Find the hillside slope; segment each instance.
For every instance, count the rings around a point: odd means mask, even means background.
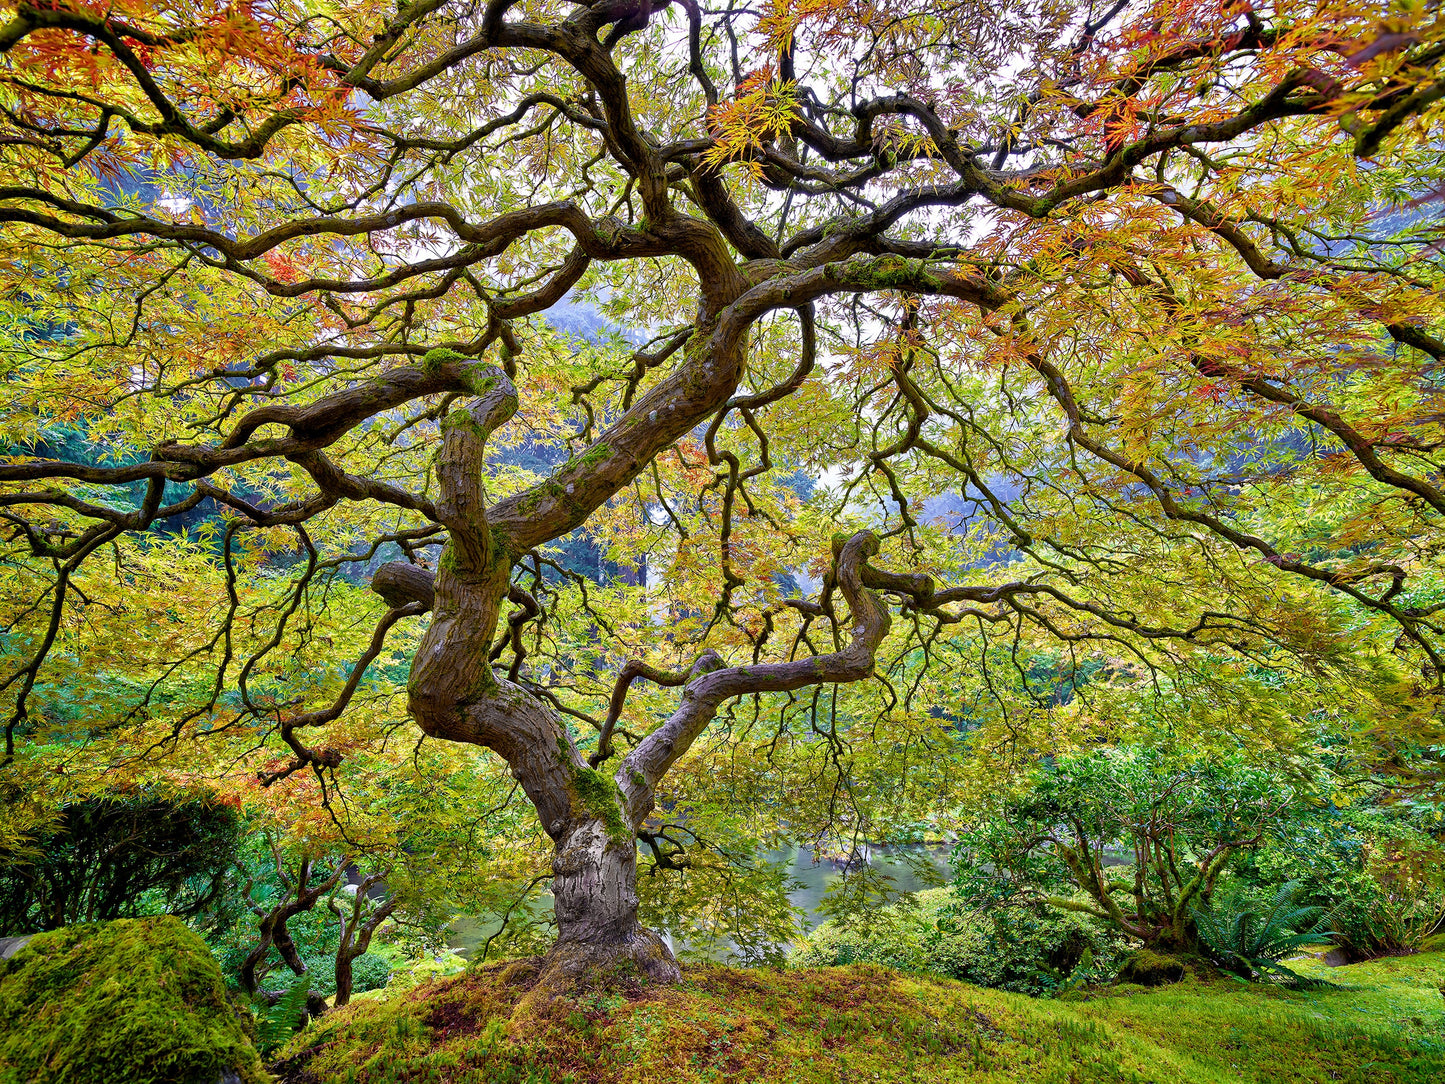
[[[693,1082],[941,1082],[1063,1084],[1122,1081],[1155,1084],[1273,1084],[1344,1082],[1363,1084],[1434,1084],[1445,1079],[1445,951],[1333,969],[1306,964],[1341,987],[1305,992],[1193,979],[1159,990],[1123,988],[1072,1001],[1040,1000],[865,966],[786,972],[708,968],[689,970],[682,986],[637,996],[593,994],[524,1021],[509,1020],[530,973],[525,965],[492,965],[382,1001],[359,1001],[296,1037],[278,1068],[287,1084],[378,1084],[408,1081],[466,1084],[686,1084]]]

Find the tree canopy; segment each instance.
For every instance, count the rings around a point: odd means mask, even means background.
[[[646,0],[186,2],[8,4],[0,26],[0,368],[4,775],[14,834],[52,815],[57,794],[154,778],[228,780],[251,800],[310,803],[318,823],[346,833],[349,787],[386,801],[388,771],[419,770],[429,740],[488,748],[504,761],[549,839],[563,970],[621,949],[656,978],[673,974],[669,952],[637,923],[636,839],[653,862],[642,915],[665,916],[679,875],[725,910],[718,881],[779,835],[850,839],[905,825],[998,766],[1149,726],[1275,755],[1328,733],[1411,782],[1431,778],[1445,649],[1439,560],[1445,307],[1441,287],[1445,30],[1436,7],[1412,2],[866,3],[776,0],[756,9]],[[579,531],[612,573],[577,568]],[[605,326],[577,335],[589,305]]]

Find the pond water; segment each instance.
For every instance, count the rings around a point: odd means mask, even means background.
[[[891,878],[891,895],[918,891],[945,883],[952,877],[948,863],[949,845],[904,844],[864,848],[862,855],[872,869]],[[792,849],[773,852],[767,856],[771,862],[789,862],[790,879],[796,883],[788,898],[800,910],[799,929],[805,933],[825,921],[820,905],[827,890],[842,875],[843,863],[827,858],[816,857],[811,847],[798,846]],[[470,959],[500,927],[500,915],[462,915],[450,927],[449,945],[460,955]],[[551,909],[551,894],[543,894],[529,904],[530,913],[540,916]],[[730,946],[723,943],[715,946],[718,957],[726,955]]]
[[[946,884],[952,876],[948,863],[949,845],[903,844],[867,848],[864,854],[872,869],[891,878],[891,893],[896,896]],[[827,890],[842,874],[841,864],[828,859],[816,859],[811,848],[800,845],[791,855],[790,877],[799,885],[789,895],[789,900],[801,910],[800,928],[805,931],[813,929],[826,919],[819,907]],[[773,862],[788,859],[788,851],[768,855]]]

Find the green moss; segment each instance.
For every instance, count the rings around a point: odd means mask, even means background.
[[[469,697],[473,702],[489,699],[495,695],[499,688],[490,664],[482,666],[482,671]]]
[[[1088,1001],[1041,1000],[867,965],[785,972],[708,967],[688,970],[681,984],[623,997],[597,992],[562,1001],[529,1017],[513,1016],[534,972],[517,964],[495,963],[382,1002],[354,1003],[299,1035],[286,1053],[319,1081],[361,1084],[549,1081],[553,1084],[699,1084],[703,1081],[808,1084],[859,1081],[995,1084],[1151,1082],[1157,1084],[1435,1084],[1445,1071],[1438,1035],[1445,956],[1427,955],[1333,970],[1346,989],[1303,994],[1224,981],[1181,983],[1154,991],[1111,992]]]
[[[489,530],[491,553],[490,561],[493,571],[500,566],[510,567],[511,555],[509,548],[510,540],[504,529],[493,525]],[[444,546],[438,560],[438,568],[460,576],[463,572],[455,544],[450,541]]]
[[[484,436],[479,425],[474,420],[469,410],[459,407],[451,410],[442,420],[441,427],[444,432],[453,429],[466,429],[470,430],[479,436]]]
[[[467,371],[467,388],[474,395],[483,396],[496,387],[506,378],[504,372],[495,366],[482,366],[473,364]]]
[[[437,375],[445,364],[460,363],[467,391],[475,395],[484,395],[506,377],[503,371],[495,366],[483,365],[475,359],[446,348],[435,348],[424,355],[421,362],[422,371],[431,377]]]
[[[472,360],[453,350],[445,348],[436,348],[429,351],[423,356],[421,364],[422,371],[429,375],[436,375],[446,363],[455,361],[460,362],[466,362]]]
[[[619,842],[631,842],[634,837],[624,820],[622,814],[623,796],[615,781],[610,776],[591,768],[583,766],[572,768],[573,782],[579,804],[591,815],[604,822],[610,837]]]
[[[1183,961],[1172,956],[1141,948],[1130,955],[1119,971],[1117,981],[1121,983],[1132,983],[1148,987],[1159,986],[1182,981],[1188,973]]]
[[[570,457],[559,470],[558,474],[576,471],[586,471],[606,461],[613,454],[611,449],[607,444],[600,442],[585,450],[581,455]]]
[[[448,541],[444,546],[438,560],[438,568],[454,574],[458,572],[458,562],[456,548],[454,542]]]
[[[496,525],[489,527],[489,532],[491,547],[491,563],[493,568],[505,565],[509,568],[511,564],[510,537],[504,529]]]
[[[624,821],[622,814],[624,799],[620,788],[610,776],[589,767],[572,765],[573,751],[566,737],[560,733],[557,737],[557,747],[563,763],[570,766],[575,802],[579,813],[591,816],[604,822],[610,837],[619,842],[631,843],[635,837]]]
[[[234,1008],[227,999],[220,971],[203,941],[177,918],[165,916],[70,927],[36,935],[17,955],[0,963],[0,1082],[8,1084],[94,1084],[107,1080],[130,1084],[216,1084],[228,1070],[246,1084],[258,1084],[266,1078]]]
[[[590,469],[604,462],[612,456],[613,450],[604,442],[599,441],[587,450],[576,459],[577,466],[582,469]]]
[[[862,274],[863,280],[872,287],[882,289],[899,287],[938,286],[942,283],[937,277],[924,272],[922,260],[915,261],[893,256],[886,256],[874,261]]]

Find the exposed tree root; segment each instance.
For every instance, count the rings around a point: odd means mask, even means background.
[[[518,1003],[513,1013],[511,1031],[558,1000],[596,992],[621,993],[635,997],[651,986],[669,985],[681,980],[681,969],[666,944],[656,932],[639,926],[627,940],[605,944],[590,944],[573,941],[560,941],[537,963],[537,980]]]

